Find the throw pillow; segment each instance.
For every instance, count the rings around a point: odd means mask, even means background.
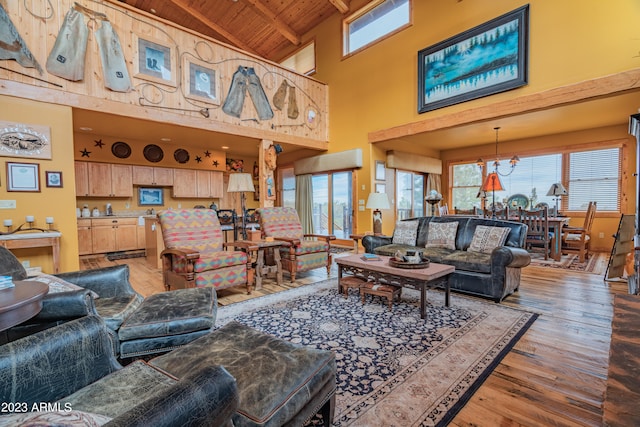
[[[444,248],[454,250],[456,249],[455,244],[456,235],[459,222],[444,222],[440,223],[436,222],[430,222],[428,225],[428,236],[426,246],[427,248],[431,247]]]
[[[51,412],[37,412],[17,413],[0,416],[3,425],[10,425],[18,427],[37,426],[49,426],[72,427],[76,426],[81,427],[99,427],[111,421],[111,418],[103,415],[73,410],[68,411],[63,410]]]
[[[44,283],[48,285],[49,289],[48,293],[52,293],[67,292],[86,289],[69,282],[55,276],[50,275],[46,274],[42,274],[37,276],[28,278],[27,281],[36,281]],[[98,299],[99,295],[91,290],[91,294],[94,299]]]
[[[490,254],[495,247],[503,246],[511,229],[507,227],[495,227],[478,225],[474,232],[471,243],[467,250],[473,252],[485,253]]]
[[[415,246],[416,244],[418,223],[417,219],[412,221],[397,221],[392,239],[392,244],[399,244]]]

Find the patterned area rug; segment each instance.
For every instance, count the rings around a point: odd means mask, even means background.
[[[604,275],[608,264],[609,254],[602,252],[595,252],[590,255],[589,259],[582,263],[579,260],[578,255],[572,254],[562,256],[560,261],[555,261],[552,259],[544,260],[543,254],[535,253],[531,253],[531,265],[543,267],[566,269],[570,270],[579,271],[600,275]]]
[[[401,302],[395,302],[391,313],[385,301],[375,297],[363,305],[354,290],[347,299],[337,293],[336,278],[315,284],[219,308],[216,326],[235,320],[290,341],[336,352],[337,382],[335,426],[444,426],[450,421],[518,340],[536,318],[535,314],[459,295],[452,295],[450,308],[444,307],[444,293],[437,291],[428,291],[428,320],[421,320],[419,316],[419,293],[410,289],[403,289]],[[309,425],[320,425],[320,419],[313,419]]]

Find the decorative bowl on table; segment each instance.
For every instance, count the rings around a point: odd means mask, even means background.
[[[400,268],[411,269],[426,268],[430,265],[430,260],[424,256],[422,252],[415,253],[414,251],[408,251],[406,255],[403,255],[399,250],[395,255],[389,259],[389,265],[393,267]]]

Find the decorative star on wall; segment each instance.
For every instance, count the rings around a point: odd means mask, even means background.
[[[205,156],[206,157],[210,157],[211,155],[211,154],[208,150],[204,152]]]
[[[220,163],[216,160],[213,161],[213,166],[217,167],[219,164]]]
[[[82,153],[82,157],[90,157],[90,153],[92,152],[88,151],[85,147],[84,149],[80,151]]]
[[[200,156],[196,156],[195,159],[195,160],[197,163],[201,163],[202,162],[202,158]]]
[[[102,141],[102,139],[98,140],[94,140],[95,144],[95,146],[101,148],[105,145]]]

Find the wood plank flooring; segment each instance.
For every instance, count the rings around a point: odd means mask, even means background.
[[[532,266],[523,269],[520,289],[517,293],[507,298],[502,304],[535,312],[541,315],[460,412],[450,425],[459,426],[602,426],[603,400],[606,383],[614,294],[627,294],[627,285],[625,281],[605,282],[602,275]],[[144,296],[163,291],[160,271],[147,266],[143,258],[111,261],[101,258],[83,259],[83,268],[87,268],[125,263],[130,265],[132,285]],[[299,281],[291,285],[285,273],[284,286],[280,287],[268,279],[263,289],[249,296],[240,288],[220,291],[219,302],[224,305],[326,279],[326,270],[319,269],[312,272],[302,273]],[[335,264],[330,276],[337,276]]]

